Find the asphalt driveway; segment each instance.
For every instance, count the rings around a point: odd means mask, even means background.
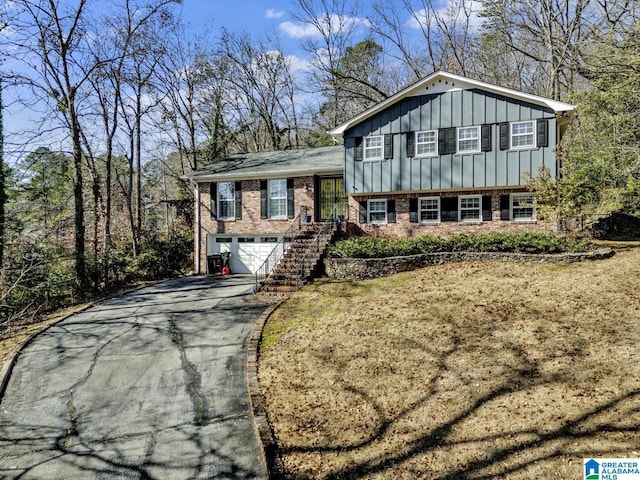
[[[257,442],[246,389],[246,348],[253,326],[270,301],[251,294],[251,277],[195,277],[176,280],[145,288],[68,318],[38,335],[19,356],[0,404],[0,478],[59,479],[121,478],[150,479],[258,479],[267,477],[265,463]]]

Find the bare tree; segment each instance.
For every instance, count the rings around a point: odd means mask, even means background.
[[[278,150],[287,147],[298,146],[299,141],[297,135],[298,127],[295,100],[295,88],[289,64],[277,42],[268,37],[261,41],[252,40],[248,34],[235,34],[225,30],[222,34],[218,51],[219,59],[218,64],[225,66],[225,76],[220,78],[223,85],[223,94],[232,111],[232,117],[226,123],[237,131],[236,137],[242,144],[241,148],[247,151]]]
[[[585,54],[613,30],[625,24],[634,23],[638,19],[636,2],[620,1],[609,2],[590,0],[518,0],[510,2],[495,0],[482,0],[483,11],[486,32],[493,37],[492,47],[507,46],[493,51],[493,55],[517,57],[520,63],[524,59],[531,65],[526,72],[530,77],[527,81],[532,87],[533,92],[557,99],[567,92],[572,91],[580,78],[581,65]]]
[[[373,32],[391,46],[386,53],[395,60],[399,68],[406,71],[404,83],[418,79],[435,70],[441,69],[464,75],[470,75],[475,69],[476,53],[474,47],[474,42],[478,35],[479,20],[476,2],[469,0],[452,0],[445,2],[430,0],[411,1],[405,0],[400,3],[373,2],[374,13],[371,19]]]
[[[88,284],[85,253],[85,230],[83,193],[84,183],[82,163],[83,157],[81,126],[81,104],[88,79],[100,65],[89,53],[89,44],[91,40],[87,8],[88,0],[79,0],[75,6],[63,5],[54,0],[16,0],[13,7],[19,10],[11,27],[18,33],[13,42],[22,65],[28,72],[21,76],[39,99],[47,102],[50,108],[49,112],[63,123],[71,147],[74,170],[75,236],[74,248],[77,288],[81,296],[87,290]]]

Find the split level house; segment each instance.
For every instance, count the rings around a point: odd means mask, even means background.
[[[229,251],[231,272],[255,273],[283,235],[294,235],[300,223],[319,223],[340,216],[347,232],[405,237],[426,234],[448,235],[460,232],[555,229],[555,225],[536,220],[535,194],[527,189],[526,175],[537,175],[543,165],[555,177],[560,170],[555,150],[575,110],[572,105],[440,71],[420,80],[330,131],[339,146],[232,155],[187,176],[195,185],[195,270],[201,274],[207,273],[207,256]]]

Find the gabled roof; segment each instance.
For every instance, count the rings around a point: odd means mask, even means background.
[[[344,164],[344,146],[331,146],[314,148],[294,149],[278,151],[236,154],[227,157],[215,163],[184,176],[183,178],[196,182],[217,181],[227,181],[305,176],[314,174],[325,175],[342,173]]]
[[[478,89],[522,101],[552,109],[556,113],[574,111],[576,106],[570,104],[530,94],[457,75],[442,71],[438,71],[416,82],[340,125],[329,131],[329,135],[340,135],[350,128],[369,118],[406,97],[416,96],[458,90]]]

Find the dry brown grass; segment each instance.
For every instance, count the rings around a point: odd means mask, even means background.
[[[268,321],[260,366],[260,382],[289,478],[451,479],[581,479],[583,457],[640,457],[640,289],[640,248],[620,252],[610,260],[572,265],[551,266],[505,263],[472,263],[437,266],[373,281],[316,283],[290,298]]]

